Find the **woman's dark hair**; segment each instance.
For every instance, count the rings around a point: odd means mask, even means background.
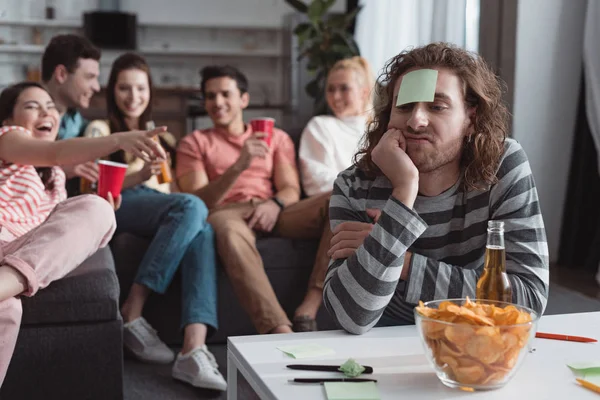
[[[33,87],[39,88],[47,92],[43,86],[37,82],[25,81],[10,86],[4,89],[0,94],[0,122],[3,126],[5,120],[12,118],[16,104],[20,95],[26,90]],[[54,184],[51,180],[53,172],[51,167],[39,167],[35,169],[38,173],[46,190],[54,190]]]
[[[106,90],[106,102],[109,124],[111,132],[118,132],[130,130],[125,121],[123,113],[116,104],[115,95],[115,90],[119,74],[123,71],[135,69],[145,72],[148,78],[149,88],[149,101],[146,108],[139,118],[138,129],[142,130],[146,128],[146,123],[152,119],[152,108],[153,94],[154,90],[149,65],[143,57],[135,53],[129,52],[118,57],[113,63]],[[174,165],[175,161],[176,149],[160,137],[160,145],[168,152]],[[111,155],[111,160],[122,163],[126,162],[124,151],[119,151]]]

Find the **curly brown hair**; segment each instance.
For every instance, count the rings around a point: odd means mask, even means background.
[[[466,107],[476,107],[474,119],[474,133],[471,138],[465,140],[461,162],[463,174],[463,189],[468,190],[483,189],[497,181],[496,173],[500,159],[504,150],[504,143],[508,129],[509,113],[501,98],[505,86],[481,57],[475,53],[469,52],[452,44],[439,42],[404,51],[390,60],[385,66],[376,89],[375,115],[367,130],[366,140],[354,159],[357,165],[368,175],[372,177],[383,174],[371,158],[372,151],[388,128],[392,107],[394,87],[399,77],[414,68],[445,68],[453,72],[461,79]]]

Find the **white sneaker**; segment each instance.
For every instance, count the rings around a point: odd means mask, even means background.
[[[173,361],[174,357],[174,353],[159,338],[156,332],[142,316],[132,321],[124,324],[124,330],[123,335],[124,347],[130,351],[139,359],[143,361],[155,363],[169,363]]]
[[[204,388],[222,391],[226,391],[227,387],[227,383],[219,371],[216,360],[212,354],[205,345],[204,345],[193,350],[186,355],[178,354],[172,370],[172,374],[173,378],[180,380],[199,388]]]

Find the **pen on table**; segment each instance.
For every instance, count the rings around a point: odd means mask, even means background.
[[[378,382],[374,379],[358,378],[295,378],[289,382],[300,383],[317,383],[322,384],[326,382]]]
[[[592,338],[560,334],[545,333],[541,332],[536,332],[536,338],[559,340],[567,341],[582,342],[589,343],[593,342],[597,342],[597,340]]]
[[[296,364],[285,365],[287,368],[296,370],[317,371],[342,372],[339,370],[340,366],[332,365],[318,365]],[[373,368],[369,366],[363,366],[364,370],[362,373],[367,374],[373,374]]]
[[[582,379],[578,378],[576,378],[577,382],[578,382],[584,387],[595,392],[600,393],[600,387],[596,385]]]

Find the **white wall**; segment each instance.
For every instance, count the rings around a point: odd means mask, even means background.
[[[283,25],[284,16],[295,10],[283,0],[173,0],[169,2],[162,0],[121,0],[121,11],[136,12],[141,22],[171,22],[190,23],[202,25],[272,27]],[[346,8],[346,0],[337,0],[331,8],[331,12],[343,12]],[[311,0],[304,0],[306,4]]]
[[[546,227],[551,261],[557,260],[563,210],[565,202],[580,85],[582,63],[583,31],[587,0],[519,0],[518,8],[516,64],[513,135],[523,146],[529,157],[536,183]]]
[[[283,0],[155,0],[120,0],[120,10],[138,14],[138,50],[148,58],[156,85],[193,87],[199,84],[198,72],[203,66],[211,64],[229,64],[240,68],[249,78],[252,104],[280,105],[286,102],[288,95],[288,73],[290,58],[286,53],[285,44],[289,39],[284,28],[286,15],[296,11]],[[0,43],[22,47],[33,44],[33,25],[2,24],[2,19],[17,21],[43,19],[46,0],[11,0],[7,3],[0,0]],[[24,79],[26,70],[38,68],[43,48],[41,44],[36,51],[19,52],[4,48],[0,44],[0,87]],[[97,9],[101,0],[53,0],[57,22],[65,21],[81,21],[82,12]],[[46,44],[55,34],[79,31],[71,22],[71,26],[41,27],[42,45]],[[105,84],[113,61],[121,51],[103,51],[101,62],[101,83]],[[156,49],[167,49],[192,52],[188,55],[157,54]],[[331,10],[335,12],[345,11],[347,0],[336,0]],[[152,49],[151,53],[143,50]]]

